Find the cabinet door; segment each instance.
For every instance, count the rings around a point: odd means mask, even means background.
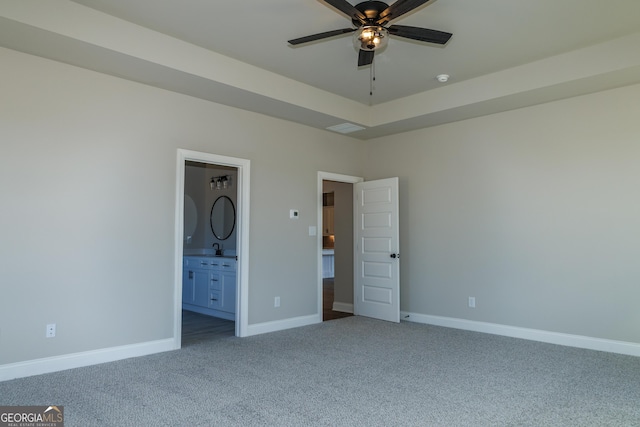
[[[192,269],[185,268],[183,269],[182,286],[182,303],[193,304],[195,299],[195,276]]]
[[[235,313],[236,309],[236,272],[221,272],[222,286],[222,304],[220,310],[231,313]]]
[[[205,307],[209,307],[209,288],[210,276],[208,270],[199,270],[193,269],[194,277],[194,305]]]

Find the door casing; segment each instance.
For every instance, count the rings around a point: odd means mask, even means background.
[[[250,179],[250,160],[181,149],[177,149],[176,178],[175,226],[174,275],[174,349],[181,349],[182,309],[182,276],[184,204],[184,188],[185,162],[190,161],[234,167],[238,169],[237,186],[237,203],[236,210],[238,229],[238,235],[237,240],[239,249],[237,253],[238,259],[236,297],[235,335],[239,337],[247,336],[248,320],[248,285],[249,281],[248,270],[249,263]]]

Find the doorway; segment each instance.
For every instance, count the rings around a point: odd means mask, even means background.
[[[248,248],[249,236],[249,188],[250,164],[249,160],[216,155],[179,149],[177,157],[176,192],[175,256],[174,301],[174,345],[176,349],[182,347],[182,321],[183,287],[184,276],[183,271],[183,256],[188,240],[190,246],[193,246],[194,235],[185,233],[185,227],[190,219],[184,217],[191,215],[190,201],[185,211],[186,180],[185,175],[188,162],[205,165],[205,169],[213,169],[232,170],[238,172],[234,177],[235,182],[227,183],[235,187],[235,224],[233,232],[235,233],[235,247],[231,254],[236,262],[235,295],[229,294],[233,298],[235,306],[235,317],[234,334],[239,337],[246,336],[248,323],[248,270],[249,252]],[[211,185],[212,192],[217,182],[209,183],[212,176],[207,176],[206,186]],[[206,239],[202,237],[201,246],[205,246],[209,243]],[[209,224],[210,220],[207,213],[206,220],[199,223]],[[221,172],[218,177],[227,175]]]
[[[323,172],[318,172],[318,212],[318,231],[318,252],[319,256],[318,287],[319,313],[320,321],[332,320],[353,315],[354,278],[353,249],[353,183],[362,182],[362,178]]]
[[[235,335],[235,325],[237,229],[235,210],[237,203],[237,168],[216,164],[204,163],[187,160],[185,165],[184,202],[184,218],[182,300],[182,346]]]
[[[399,189],[397,177],[369,181],[365,182],[362,178],[323,172],[318,172],[318,229],[322,231],[323,223],[322,207],[324,182],[331,181],[351,184],[353,191],[353,214],[350,219],[352,231],[349,238],[354,255],[351,273],[352,282],[349,291],[353,292],[353,314],[395,322],[400,322],[399,237],[399,213],[398,209]],[[322,321],[323,305],[322,255],[323,249],[323,232],[318,234],[318,305],[319,321]]]

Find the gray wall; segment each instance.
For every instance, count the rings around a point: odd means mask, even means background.
[[[308,235],[308,227],[317,224],[317,176],[318,170],[361,175],[359,164],[363,143],[350,138],[185,96],[5,49],[0,49],[1,84],[0,125],[3,134],[0,161],[1,226],[0,255],[0,365],[4,364],[163,339],[173,337],[174,243],[177,148],[251,160],[249,325],[317,313],[317,239]],[[57,338],[45,339],[45,324],[57,323]],[[300,220],[291,221],[288,214],[290,208],[300,209]],[[281,308],[273,308],[273,297],[281,295]]]
[[[369,142],[365,178],[400,176],[401,309],[409,312],[465,319],[579,335],[640,343],[640,199],[639,195],[640,171],[640,85],[636,85],[595,94],[426,129]],[[468,308],[468,296],[476,296],[477,309]]]
[[[640,343],[640,312],[635,305],[640,298],[640,201],[637,190],[640,174],[639,85],[365,142],[208,102],[0,48],[2,75],[0,183],[2,239],[0,243],[0,365],[172,337],[176,160],[178,148],[251,159],[249,325],[317,313],[317,239],[308,235],[308,227],[317,224],[317,172],[322,171],[372,178],[400,176],[401,308],[410,312],[474,320]],[[57,338],[45,339],[45,324],[57,323]],[[477,297],[477,309],[467,309],[467,296]],[[301,211],[297,222],[287,218],[291,208]],[[273,308],[273,296],[281,296],[281,308]]]

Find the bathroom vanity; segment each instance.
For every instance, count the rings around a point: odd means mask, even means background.
[[[200,255],[196,256],[183,256],[183,278],[182,309],[235,321],[236,297],[236,281],[237,261],[235,257]]]

